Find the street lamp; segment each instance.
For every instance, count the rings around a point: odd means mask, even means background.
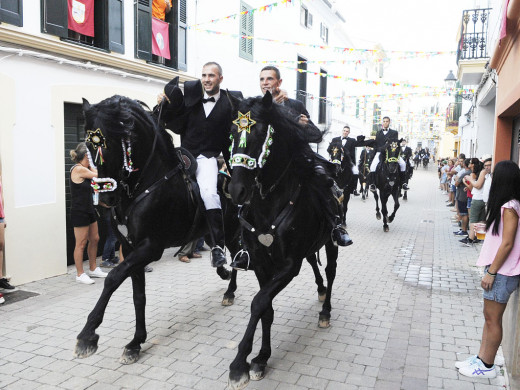
[[[444,80],[445,86],[446,89],[450,91],[450,96],[451,94],[451,90],[452,92],[455,88],[457,82],[457,78],[454,75],[451,69],[449,72],[449,73]]]

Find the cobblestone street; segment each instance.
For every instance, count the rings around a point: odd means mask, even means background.
[[[331,328],[318,329],[318,313],[321,309],[311,269],[305,262],[300,274],[274,301],[275,315],[272,336],[272,354],[264,380],[248,384],[247,389],[292,390],[300,389],[355,390],[369,389],[388,390],[454,389],[466,390],[505,389],[506,381],[502,369],[494,380],[461,377],[454,366],[454,362],[477,352],[483,323],[479,270],[474,265],[481,246],[466,248],[452,235],[457,228],[449,221],[452,215],[440,191],[435,166],[418,170],[410,182],[409,201],[403,201],[389,232],[383,233],[382,222],[375,219],[375,202],[371,196],[365,203],[358,196],[351,200],[347,220],[349,233],[355,244],[339,250],[338,269],[333,294]],[[225,389],[230,365],[249,319],[250,302],[258,287],[253,272],[240,273],[235,304],[229,307],[220,306],[226,286],[210,266],[208,252],[188,264],[173,258],[174,250],[170,248],[147,275],[147,341],[136,364],[125,366],[118,362],[124,346],[133,338],[134,314],[130,279],[112,297],[102,324],[97,332],[100,336],[98,353],[82,360],[72,358],[76,338],[100,294],[103,284],[99,278],[93,286],[75,283],[73,266],[64,275],[20,286],[15,294],[33,292],[39,294],[29,298],[0,306],[0,389],[100,389]],[[257,331],[252,358],[260,347],[260,331]]]

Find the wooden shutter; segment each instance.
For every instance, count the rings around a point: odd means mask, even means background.
[[[171,60],[166,62],[167,65],[183,71],[187,70],[187,0],[173,0],[173,16],[171,20],[170,41]]]
[[[124,53],[124,15],[123,0],[109,0],[108,5],[108,49],[115,52],[120,53]]]
[[[18,26],[23,26],[23,19],[22,10],[23,8],[22,4],[22,0],[0,0],[0,22],[4,22],[10,24]]]
[[[248,12],[247,14],[242,14],[240,17],[240,35],[253,36],[254,34],[254,16],[252,12]],[[254,43],[252,39],[243,38],[239,38],[239,57],[252,61],[253,59],[253,55]],[[240,8],[240,12],[251,11],[252,8],[245,3],[241,2]]]
[[[61,0],[42,0],[41,6],[42,14],[42,32],[62,37],[68,37],[68,8],[67,1]]]
[[[149,61],[152,59],[152,42],[151,19],[151,0],[137,0],[136,4],[135,13],[135,52],[136,59],[137,58],[143,59]]]

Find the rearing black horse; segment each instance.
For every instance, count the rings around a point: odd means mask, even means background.
[[[207,229],[199,208],[201,202],[189,188],[194,185],[186,168],[184,159],[174,147],[171,139],[165,130],[158,127],[149,112],[143,109],[139,102],[120,96],[114,96],[92,106],[85,99],[83,106],[87,139],[94,147],[90,149],[97,165],[99,177],[106,178],[108,183],[118,184],[114,192],[101,192],[100,197],[108,206],[115,206],[118,223],[116,231],[120,237],[125,260],[110,272],[105,280],[103,290],[83,329],[78,335],[74,356],[82,358],[96,353],[99,336],[94,332],[102,322],[105,310],[112,295],[127,277],[131,276],[136,317],[136,328],[133,340],[125,346],[120,362],[126,364],[137,361],[142,343],[146,341],[145,308],[146,303],[144,267],[151,262],[160,259],[165,248],[183,245],[203,235]],[[232,253],[239,251],[237,209],[230,200],[222,197],[224,217],[226,222],[226,244]],[[228,279],[230,272],[223,268],[216,270],[223,279]]]
[[[397,211],[400,206],[399,199],[399,194],[401,187],[399,162],[400,150],[397,140],[390,140],[385,146],[380,156],[380,168],[378,167],[375,178],[375,183],[378,190],[374,192],[374,196],[376,203],[376,218],[381,220],[381,215],[378,202],[379,196],[381,199],[381,211],[383,215],[383,230],[388,233],[389,229],[388,224],[394,220]],[[392,214],[388,217],[387,201],[391,195],[394,201],[394,208]]]
[[[302,127],[292,119],[293,115],[282,106],[273,104],[271,93],[267,92],[263,98],[251,98],[241,102],[238,107],[238,117],[232,130],[232,158],[233,174],[229,189],[234,202],[243,205],[240,218],[245,228],[243,232],[243,243],[249,251],[260,287],[251,304],[251,317],[244,336],[238,347],[238,354],[230,366],[229,385],[230,389],[243,389],[251,379],[256,380],[262,379],[271,353],[271,328],[274,316],[272,302],[276,295],[286,287],[299,272],[304,258],[317,251],[325,244],[327,256],[326,276],[328,281],[327,295],[320,318],[330,318],[330,300],[333,281],[335,277],[338,249],[331,240],[331,217],[338,212],[338,203],[331,191],[325,191],[314,183],[311,172],[302,171],[298,155],[307,144],[301,135]],[[251,351],[256,327],[260,320],[262,324],[262,345],[259,353],[249,364],[246,360]]]

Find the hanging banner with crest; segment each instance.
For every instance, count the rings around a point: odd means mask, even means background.
[[[169,29],[169,25],[168,23],[152,17],[152,54],[169,59],[171,58],[170,54],[169,39],[169,34],[168,36]]]
[[[74,31],[87,36],[94,37],[94,0],[68,0],[68,28]]]

